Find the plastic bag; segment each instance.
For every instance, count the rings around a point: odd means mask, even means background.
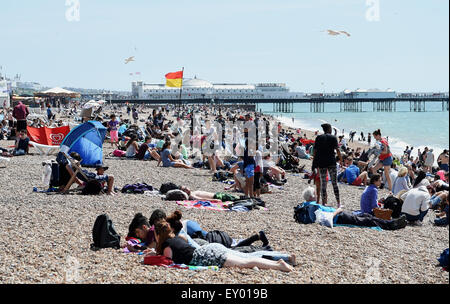
[[[316,218],[316,222],[320,224],[321,225],[333,228],[333,213],[329,212],[323,212],[323,211],[319,209],[315,211]]]

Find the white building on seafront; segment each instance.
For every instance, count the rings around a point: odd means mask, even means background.
[[[183,78],[182,99],[232,99],[241,100],[264,99],[287,99],[302,98],[305,93],[295,92],[290,92],[285,83],[265,83],[253,84],[231,83],[212,83],[205,80],[194,78]],[[168,87],[164,84],[147,84],[141,81],[134,81],[132,84],[132,97],[139,99],[162,100],[179,99],[180,88]]]

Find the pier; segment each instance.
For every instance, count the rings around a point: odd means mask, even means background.
[[[372,112],[393,112],[397,111],[397,104],[400,102],[410,102],[409,110],[412,112],[427,112],[427,103],[442,103],[441,107],[442,111],[449,111],[449,97],[448,93],[403,93],[394,98],[344,98],[336,94],[324,94],[319,97],[287,98],[285,99],[270,98],[264,99],[216,99],[202,98],[198,99],[182,97],[181,99],[138,99],[130,98],[112,99],[110,103],[118,104],[127,102],[131,104],[139,104],[158,105],[173,104],[177,105],[184,104],[192,104],[218,106],[223,105],[230,105],[238,107],[243,106],[254,106],[258,109],[260,104],[273,104],[273,112],[290,113],[294,112],[294,104],[309,104],[311,113],[325,112],[325,105],[328,103],[340,103],[340,112],[363,112],[363,104],[372,103]]]

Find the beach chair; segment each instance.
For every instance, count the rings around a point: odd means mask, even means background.
[[[37,149],[40,155],[48,155],[55,154],[59,151],[60,147],[61,146],[54,146],[38,144],[38,143],[31,141],[29,141],[29,144],[33,146],[36,150]]]
[[[11,161],[9,160],[11,159],[0,156],[0,164],[3,163],[7,163]],[[6,166],[1,166],[0,168],[6,168]]]
[[[60,152],[69,160],[70,160],[74,173],[74,175],[70,178],[68,182],[62,191],[61,191],[63,194],[68,192],[75,181],[76,178],[79,172],[82,176],[83,176],[86,181],[86,183],[93,180],[93,179],[88,177],[82,170],[81,165],[82,160],[78,161],[74,159],[68,155],[64,152]],[[105,193],[103,189],[102,188],[101,192],[103,195]]]

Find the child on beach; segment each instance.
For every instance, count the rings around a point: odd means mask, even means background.
[[[116,119],[115,113],[110,116],[111,120],[108,123],[108,129],[110,133],[111,148],[112,147],[114,147],[114,144],[118,149],[118,143],[119,139],[118,134],[118,126],[119,122]]]
[[[393,181],[391,180],[390,173],[390,169],[393,162],[393,157],[391,152],[390,151],[389,145],[386,139],[382,138],[380,129],[377,130],[372,133],[374,137],[377,141],[381,148],[381,153],[379,156],[379,160],[377,164],[369,170],[373,173],[377,172],[382,166],[384,169],[384,171],[389,191],[393,190],[392,189],[392,185]]]
[[[19,136],[16,140],[15,147],[13,153],[14,157],[15,156],[25,155],[28,154],[29,148],[29,146],[28,145],[30,140],[27,135],[27,131],[26,130],[22,130],[19,132]]]

